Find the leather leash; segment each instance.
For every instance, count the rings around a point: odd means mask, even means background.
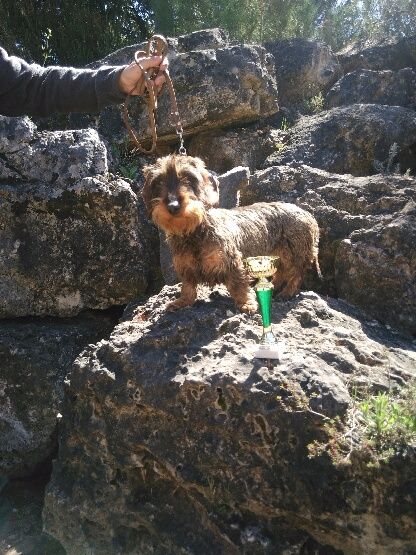
[[[151,154],[155,151],[157,142],[157,130],[156,121],[157,97],[158,95],[155,89],[153,80],[156,76],[158,72],[158,68],[151,68],[145,71],[140,62],[140,58],[158,55],[165,57],[169,48],[166,39],[161,35],[153,35],[149,40],[144,51],[136,51],[134,57],[135,63],[141,68],[144,79],[143,84],[139,92],[139,96],[143,96],[147,104],[149,116],[149,123],[152,136],[152,143],[151,147],[148,151],[141,145],[131,124],[128,112],[128,104],[134,91],[141,79],[141,77],[127,96],[123,106],[123,119],[130,136],[136,147],[142,153],[147,154]],[[164,72],[165,82],[169,92],[171,101],[171,114],[175,120],[176,133],[179,137],[180,143],[179,154],[186,155],[183,138],[183,130],[179,114],[174,87],[167,68]]]

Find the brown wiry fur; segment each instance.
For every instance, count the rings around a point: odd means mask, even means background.
[[[168,306],[171,310],[193,304],[197,295],[197,285],[203,283],[211,286],[220,283],[225,284],[241,311],[252,312],[256,310],[256,301],[249,284],[249,278],[243,265],[243,259],[249,256],[266,255],[279,255],[279,269],[273,280],[276,287],[284,287],[280,293],[281,297],[289,297],[298,292],[306,270],[314,265],[320,276],[318,257],[319,227],[313,216],[295,205],[281,202],[261,203],[230,210],[214,208],[218,201],[218,186],[200,159],[188,156],[171,155],[158,159],[156,163],[144,169],[145,181],[143,196],[147,208],[154,222],[166,232],[168,242],[172,250],[175,269],[182,282],[181,297]],[[176,202],[177,212],[172,213],[171,201]]]

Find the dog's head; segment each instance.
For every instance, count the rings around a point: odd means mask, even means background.
[[[142,195],[149,214],[155,224],[169,234],[184,234],[191,233],[202,223],[207,209],[218,204],[218,182],[214,176],[208,172],[203,161],[195,157],[179,155],[171,155],[157,159],[155,164],[147,166],[143,169],[145,180]]]

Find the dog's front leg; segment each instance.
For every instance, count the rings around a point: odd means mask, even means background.
[[[191,306],[195,301],[197,296],[197,286],[194,284],[186,281],[182,281],[181,294],[179,298],[174,301],[170,302],[167,306],[167,311],[174,311],[178,309],[183,308],[187,306]]]
[[[193,272],[196,266],[197,262],[193,256],[188,253],[182,253],[173,255],[173,263],[176,273],[182,284],[180,297],[167,305],[167,310],[172,311],[188,306],[190,306],[195,302],[197,295],[197,281]]]
[[[250,286],[250,281],[246,271],[241,260],[238,260],[232,268],[225,282],[227,289],[234,300],[239,310],[251,314],[257,312],[257,304],[254,292]]]

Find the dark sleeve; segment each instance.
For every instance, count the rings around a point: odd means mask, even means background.
[[[58,67],[43,67],[36,64],[29,64],[16,56],[9,56],[5,50],[0,47],[0,114],[8,116],[20,116],[24,115],[45,116],[55,113],[82,112],[97,112],[107,105],[124,102],[125,96],[119,89],[118,82],[120,73],[125,67],[102,67],[95,70]]]

